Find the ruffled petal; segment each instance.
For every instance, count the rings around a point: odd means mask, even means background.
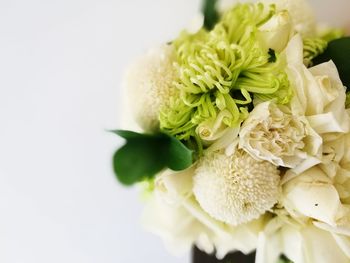
[[[332,225],[336,225],[338,213],[341,211],[342,207],[337,190],[332,184],[330,180],[319,167],[313,167],[284,185],[283,192],[283,202],[287,210],[293,215],[301,214],[301,215],[313,218]]]

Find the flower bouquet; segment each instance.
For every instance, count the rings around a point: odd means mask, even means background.
[[[131,66],[126,77],[126,86],[134,119],[140,128],[135,131],[119,130],[113,131],[127,141],[113,156],[114,170],[120,182],[126,185],[138,184],[142,189],[146,207],[143,222],[149,230],[161,236],[170,250],[177,253],[185,252],[194,246],[220,259],[235,251],[245,254],[256,253],[255,262],[262,263],[288,262],[303,263],[350,263],[350,147],[350,96],[345,87],[350,85],[350,40],[341,29],[322,27],[316,23],[312,10],[304,0],[267,0],[257,3],[226,3],[205,0],[199,26],[181,32],[177,38],[150,51]]]

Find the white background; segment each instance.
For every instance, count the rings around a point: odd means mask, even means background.
[[[121,82],[124,69],[131,60],[153,45],[170,40],[189,22],[198,9],[200,0],[5,0],[0,0],[0,263],[129,263],[151,262],[156,263],[189,262],[188,255],[183,258],[176,258],[167,253],[160,240],[144,231],[139,223],[142,207],[135,189],[125,189],[117,184],[111,169],[111,156],[121,141],[104,130],[119,127],[123,110],[121,104]],[[341,25],[349,24],[348,13],[350,6],[349,0],[313,0],[321,20]]]

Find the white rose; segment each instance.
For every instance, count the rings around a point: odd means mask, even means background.
[[[191,215],[193,215],[199,222],[205,226],[202,231],[211,232],[210,239],[213,243],[216,251],[216,257],[220,259],[224,258],[227,254],[233,251],[240,251],[243,253],[248,254],[252,252],[256,249],[257,240],[259,232],[262,230],[264,223],[265,218],[263,216],[256,220],[252,220],[251,222],[234,227],[223,223],[218,221],[213,218],[201,208],[197,201],[193,197],[186,200],[183,205]]]
[[[162,195],[162,199],[163,199],[169,203],[181,203],[185,199],[192,195],[193,181],[194,166],[192,166],[185,170],[179,172],[175,172],[169,169],[166,170],[157,176],[155,180],[155,187],[158,193]]]
[[[270,162],[277,166],[295,168],[311,157],[320,157],[320,148],[322,144],[322,139],[313,131],[305,117],[292,115],[287,107],[274,104],[273,102],[266,102],[258,104],[250,114],[247,120],[243,124],[239,136],[239,146],[252,155],[255,159],[265,160]]]
[[[229,111],[227,110],[223,110],[225,111],[221,111],[215,119],[209,119],[199,124],[196,129],[196,132],[201,139],[204,143],[204,144],[209,145],[213,143],[224,136],[224,135],[230,128],[226,127],[228,126],[223,123],[225,117],[230,117],[231,115]]]
[[[350,132],[333,140],[324,142],[322,163],[318,166],[333,180],[334,185],[338,192],[340,198],[343,204],[350,204]]]
[[[192,194],[192,188],[193,166],[186,170],[179,172],[175,172],[167,170],[158,175],[155,180],[154,191],[147,202],[143,215],[142,221],[145,228],[149,231],[161,237],[164,241],[168,249],[173,253],[177,255],[181,255],[189,251],[194,244],[208,253],[214,253],[213,234],[212,229],[215,229],[215,222],[206,222],[209,227],[203,224],[198,220],[196,215],[188,208]],[[189,206],[193,207],[194,205]]]
[[[321,229],[310,224],[303,225],[294,223],[287,223],[279,218],[277,217],[269,222],[264,230],[260,233],[257,250],[256,263],[276,262],[280,254],[285,254],[293,263],[331,263],[329,262],[345,263],[349,262],[350,257],[349,252],[349,241],[346,237],[339,235],[335,235],[328,230]]]
[[[287,62],[287,73],[291,84],[294,90],[295,95],[292,101],[292,113],[306,116],[311,126],[317,133],[322,134],[338,132],[343,133],[349,132],[350,128],[350,124],[349,117],[345,108],[345,89],[340,79],[336,66],[332,61],[318,65],[312,68],[307,69],[303,63],[303,44],[300,35],[296,35],[289,43],[286,49],[285,54]]]
[[[212,232],[202,224],[185,208],[181,205],[169,204],[166,199],[165,201],[160,194],[155,191],[147,203],[145,207],[142,219],[142,223],[144,228],[152,233],[161,237],[169,251],[177,255],[182,255],[190,250],[194,243],[199,243],[201,248],[208,253],[214,252],[213,242],[211,240]]]
[[[277,11],[281,11],[286,10],[288,11],[292,19],[294,25],[294,29],[298,32],[307,37],[315,35],[316,31],[316,20],[312,9],[307,0],[263,0],[263,3],[276,4]]]
[[[194,244],[209,254],[215,251],[218,258],[222,258],[231,251],[238,250],[244,253],[249,253],[255,250],[258,234],[262,229],[264,218],[262,217],[258,220],[254,220],[247,224],[243,224],[237,227],[233,227],[222,223],[209,216],[200,206],[193,196],[191,191],[193,167],[185,171],[174,173],[168,170],[157,177],[155,185],[155,189],[147,203],[143,217],[143,224],[146,229],[162,238],[170,251],[176,254],[180,255],[190,250]]]
[[[342,158],[340,159],[338,169],[334,179],[335,183],[335,187],[337,188],[339,195],[342,201],[342,203],[350,205],[350,133],[349,133],[345,135],[344,135],[342,140],[338,143],[343,150]],[[342,153],[341,151],[340,154]]]
[[[279,12],[259,28],[258,35],[259,38],[266,47],[266,48],[270,48],[277,52],[283,51],[287,45],[294,32],[291,19],[289,14],[286,10]]]
[[[317,166],[306,171],[283,185],[283,195],[282,202],[286,210],[294,217],[308,217],[335,226],[339,224],[349,211],[341,202],[337,190],[334,186],[332,180]]]
[[[278,12],[288,11],[290,15],[292,22],[293,26],[293,30],[297,31],[306,37],[311,37],[315,35],[317,31],[316,21],[314,13],[312,8],[309,4],[307,0],[262,0],[261,2],[265,4],[275,4]],[[248,0],[239,0],[241,1],[233,0],[220,0],[218,3],[218,8],[220,12],[224,12],[230,8],[238,2],[252,2]]]
[[[340,163],[343,158],[345,153],[347,152],[347,148],[350,146],[349,142],[350,141],[345,138],[350,136],[342,135],[334,140],[328,141],[324,141],[323,148],[323,152],[322,163],[319,165],[322,170],[331,178],[335,178],[338,171],[341,167],[340,168]]]

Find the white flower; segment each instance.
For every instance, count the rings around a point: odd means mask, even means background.
[[[350,259],[349,248],[350,250],[349,238],[342,235],[335,234],[328,229],[326,230],[312,224],[297,224],[296,222],[286,221],[278,217],[276,217],[269,222],[264,231],[260,232],[256,258],[256,263],[262,263],[277,262],[279,255],[284,254],[294,263],[348,263]]]
[[[287,62],[287,73],[291,84],[295,93],[292,103],[292,113],[306,116],[312,128],[319,134],[324,134],[333,132],[347,133],[350,129],[350,124],[349,117],[345,108],[345,89],[340,79],[336,66],[332,61],[318,65],[312,68],[308,69],[303,65],[303,45],[300,35],[296,35],[289,43],[286,49],[285,54]]]
[[[342,204],[337,190],[334,186],[332,180],[317,166],[306,171],[283,185],[283,195],[282,202],[286,210],[294,217],[308,217],[328,224],[334,226],[341,224],[344,216],[346,217],[350,210]]]
[[[200,242],[201,248],[208,253],[212,253],[214,250],[213,243],[208,236],[208,232],[210,233],[198,220],[187,211],[187,209],[180,205],[169,204],[166,200],[162,199],[162,197],[156,190],[147,202],[142,219],[142,223],[145,229],[161,237],[169,251],[177,255],[185,254],[195,243]],[[208,242],[204,242],[205,239]]]
[[[346,156],[348,151],[348,147],[350,146],[349,138],[350,138],[349,134],[339,136],[333,140],[327,141],[325,139],[323,146],[323,154],[322,163],[318,166],[331,178],[335,178],[337,174],[339,169],[341,169],[341,161],[345,167],[347,166],[348,160],[343,160],[343,158],[347,159]]]
[[[241,251],[245,253],[249,253],[255,250],[257,241],[258,233],[262,230],[263,224],[263,218],[235,227],[223,224],[211,217],[202,209],[194,198],[191,190],[193,174],[193,167],[183,172],[173,173],[169,170],[159,175],[156,180],[155,189],[146,205],[142,221],[145,228],[155,234],[159,235],[164,241],[170,251],[178,255],[188,252],[194,244],[202,250],[209,254],[215,251],[218,258],[222,258],[228,253],[235,250]]]
[[[295,30],[300,33],[304,36],[311,36],[315,35],[316,31],[316,20],[312,9],[307,0],[265,0],[262,2],[272,4],[276,4],[277,10],[280,11],[287,10],[292,18]]]
[[[227,110],[223,110],[225,111],[221,111],[215,119],[209,119],[199,124],[196,129],[196,132],[201,139],[204,143],[209,145],[210,144],[221,138],[229,129],[224,123],[223,121],[226,116],[230,117],[231,115],[229,111]]]
[[[216,220],[206,213],[200,206],[196,200],[192,197],[184,202],[183,205],[188,211],[192,215],[202,224],[206,227],[201,231],[209,233],[207,232],[210,230],[209,238],[212,242],[215,248],[216,252],[216,257],[220,259],[224,258],[227,253],[238,250],[243,253],[248,254],[255,250],[256,248],[258,233],[262,230],[264,223],[265,218],[263,216],[256,220],[253,220],[247,223],[236,226],[228,225]],[[202,249],[200,245],[199,248]]]
[[[285,167],[294,168],[311,157],[320,157],[322,140],[309,125],[305,117],[302,116],[292,115],[287,107],[274,104],[273,102],[266,102],[258,104],[250,114],[248,118],[244,123],[239,134],[239,145],[256,159],[269,161],[275,165]]]
[[[173,47],[170,45],[164,45],[150,51],[142,57],[139,58],[128,70],[125,83],[129,94],[129,103],[137,123],[146,131],[157,131],[159,128],[159,113],[161,108],[168,106],[171,98],[177,93],[177,89],[172,84],[176,76],[173,65],[175,58]]]
[[[294,30],[300,33],[304,36],[308,37],[309,36],[315,36],[317,28],[316,25],[316,20],[312,9],[307,0],[262,0],[261,2],[265,4],[275,4],[277,8],[277,12],[288,11],[292,20],[293,26],[293,30]],[[220,0],[218,4],[218,9],[222,12],[226,10],[231,7],[239,1],[235,0]],[[246,0],[241,0],[238,2],[250,2],[252,1]]]
[[[162,195],[162,199],[171,204],[172,203],[177,204],[175,203],[180,203],[185,199],[192,195],[192,190],[193,186],[192,179],[194,172],[194,166],[193,166],[185,170],[179,172],[175,172],[171,170],[166,170],[157,176],[155,180],[155,186],[158,193]]]
[[[337,190],[342,203],[350,205],[350,133],[346,134],[324,143],[323,152],[323,157],[322,162],[319,166],[322,170],[330,178],[332,178],[334,186]]]
[[[235,147],[236,146],[238,142],[237,140],[240,128],[238,127],[234,128],[228,128],[226,129],[224,134],[214,142],[211,146],[206,149],[206,152],[214,152],[219,151],[223,149],[227,149],[231,147]],[[235,144],[234,146],[232,145]]]
[[[193,187],[194,195],[201,206],[209,215],[218,220],[231,225],[238,225],[257,218],[268,210],[276,203],[279,196],[279,186],[280,178],[278,168],[267,162],[261,161],[257,161],[241,150],[237,150],[233,155],[228,156],[221,153],[210,153],[202,157],[197,167],[194,178]]]
[[[310,99],[308,103],[314,103],[314,114],[308,117],[309,121],[319,133],[338,132],[344,133],[349,131],[350,124],[349,117],[346,111],[345,106],[346,95],[345,92],[346,90],[341,81],[336,66],[331,60],[330,62],[321,64],[309,69],[309,70],[314,77],[317,83],[319,88],[313,97],[313,100]]]
[[[186,28],[186,31],[192,34],[194,34],[198,32],[203,26],[204,22],[204,15],[200,12],[198,12],[192,19]]]
[[[350,204],[350,152],[349,148],[350,142],[350,134],[340,135],[332,134],[329,136],[325,136],[322,163],[298,175],[291,177],[286,174],[288,178],[282,186],[283,190],[283,196],[281,202],[289,215],[294,219],[304,223],[294,228],[294,233],[290,231],[289,235],[294,236],[296,246],[292,249],[287,250],[290,246],[291,241],[286,241],[284,246],[280,252],[285,254],[294,262],[350,262]],[[285,224],[282,228],[286,228]]]
[[[167,170],[158,175],[155,180],[155,189],[147,203],[144,212],[142,221],[145,228],[155,234],[159,235],[164,241],[169,250],[175,254],[179,255],[189,251],[193,244],[197,244],[202,249],[208,253],[212,253],[214,249],[212,238],[212,231],[201,223],[188,209],[183,205],[188,203],[192,195],[192,187],[193,167],[184,171],[178,172],[174,172]]]
[[[272,49],[277,52],[283,51],[287,45],[294,32],[292,25],[292,21],[288,12],[284,10],[284,11],[279,12],[259,28],[258,35],[259,38],[266,47]]]

